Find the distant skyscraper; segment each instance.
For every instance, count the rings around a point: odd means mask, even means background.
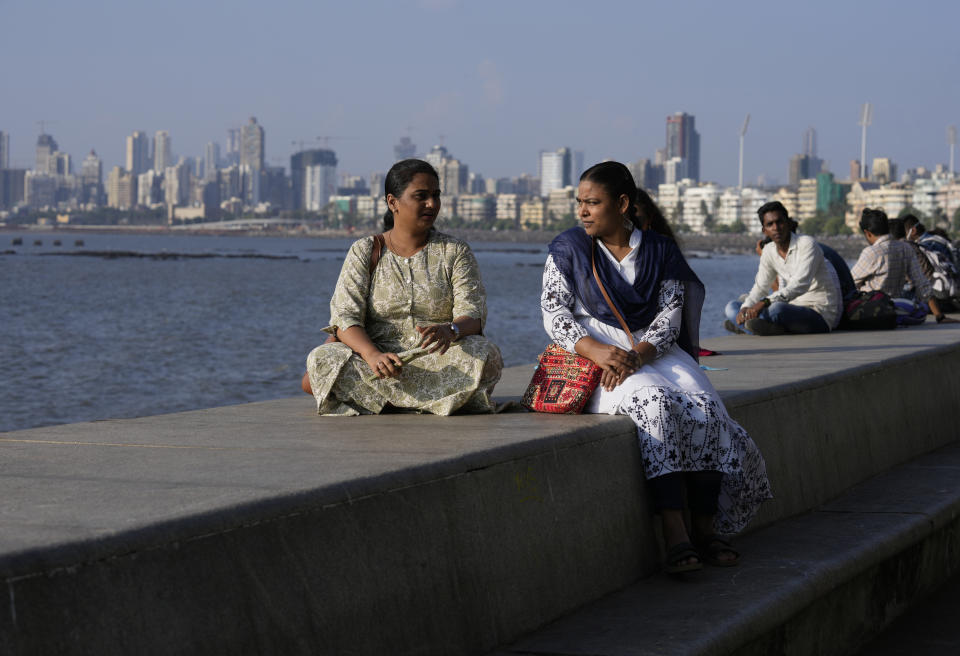
[[[137,198],[136,189],[136,179],[130,172],[126,171],[119,167],[115,167],[109,172],[107,186],[108,206],[119,209],[131,209],[136,203]]]
[[[563,147],[555,151],[541,151],[539,165],[541,182],[540,187],[540,196],[545,197],[549,196],[550,191],[563,188],[572,184],[572,155],[569,148]]]
[[[80,165],[80,203],[85,204],[100,205],[102,202],[102,182],[103,178],[102,171],[102,162],[93,149]]]
[[[469,171],[467,165],[455,158],[449,157],[445,157],[440,162],[439,166],[435,167],[438,173],[440,185],[443,194],[447,196],[453,197],[468,193]]]
[[[665,156],[666,162],[677,157],[685,159],[685,176],[696,181],[700,181],[700,136],[695,127],[695,117],[682,112],[678,112],[666,118],[666,151]]]
[[[816,131],[813,127],[809,127],[803,134],[803,154],[812,157],[817,157],[817,135]]]
[[[2,170],[10,168],[9,163],[9,134],[3,131],[0,131],[0,170]]]
[[[164,172],[172,163],[171,139],[167,131],[162,130],[155,133],[154,144],[153,170],[159,173]]]
[[[890,158],[882,157],[877,157],[872,160],[871,173],[871,180],[881,184],[885,184],[896,181],[897,177],[897,166]]]
[[[214,142],[209,142],[205,145],[204,152],[204,178],[210,181],[216,177],[216,172],[220,166],[220,148],[218,143]]]
[[[291,169],[292,199],[293,209],[312,209],[307,203],[319,207],[321,201],[324,206],[336,189],[336,173],[337,159],[334,151],[325,149],[313,149],[299,152],[291,156]],[[310,173],[310,180],[307,179],[307,168],[314,168]],[[307,197],[307,188],[308,184],[312,186]]]
[[[164,172],[164,179],[165,201],[167,205],[180,206],[184,206],[188,204],[190,185],[190,170],[187,161],[180,161],[177,165],[167,167]]]
[[[35,171],[46,174],[50,171],[51,161],[51,155],[58,151],[58,145],[51,135],[43,133],[38,138],[36,150],[36,156]]]
[[[240,161],[240,145],[241,141],[239,128],[229,128],[227,131],[227,139],[224,166],[239,165]]]
[[[135,131],[126,138],[126,170],[130,172],[135,176],[151,168],[150,154],[149,149],[149,141],[147,135],[142,131]]]
[[[405,159],[414,158],[416,151],[416,146],[411,141],[410,137],[405,136],[400,139],[399,143],[394,146],[395,161],[399,161]]]
[[[252,170],[259,171],[264,168],[265,144],[265,135],[263,127],[258,124],[255,117],[251,117],[247,125],[243,126],[240,130],[240,164],[249,166]]]
[[[446,148],[441,145],[435,145],[425,156],[425,160],[431,164],[435,169],[439,167],[443,159],[448,158],[449,154]]]
[[[816,131],[812,126],[803,132],[802,145],[802,154],[798,154],[792,157],[789,164],[788,181],[790,185],[797,186],[804,179],[813,179],[821,172],[823,163],[816,155],[817,149],[817,138]]]

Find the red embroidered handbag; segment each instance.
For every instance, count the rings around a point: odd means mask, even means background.
[[[521,404],[530,410],[537,412],[568,414],[580,414],[601,380],[602,369],[592,361],[582,356],[570,353],[557,344],[550,344],[540,356],[538,366],[521,400]],[[607,303],[630,339],[631,347],[636,345],[634,338],[625,321],[610,299],[598,275],[594,257],[596,247],[595,238],[592,245],[591,261],[594,277]]]

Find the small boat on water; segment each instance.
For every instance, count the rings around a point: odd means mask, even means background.
[[[23,241],[21,237],[17,237],[12,239],[12,245],[16,246],[21,245],[22,245]]]
[[[33,245],[36,246],[42,246],[43,243],[42,240],[36,239],[38,240],[34,240]]]
[[[61,246],[61,240],[54,240],[53,243],[54,246]]]
[[[80,239],[76,239],[74,243],[74,246],[81,247],[85,245],[84,240]]]

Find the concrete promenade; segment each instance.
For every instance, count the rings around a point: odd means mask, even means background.
[[[709,373],[734,417],[749,430],[764,452],[775,494],[741,541],[745,564],[732,570],[709,570],[679,584],[659,575],[660,551],[648,509],[632,424],[624,417],[512,414],[450,417],[399,415],[321,419],[308,396],[161,416],[50,427],[0,434],[0,573],[6,589],[0,597],[0,653],[156,654],[179,653],[388,654],[513,654],[848,653],[960,564],[960,449],[956,445],[960,387],[960,327],[929,324],[898,331],[773,338],[727,337],[707,342],[725,354],[702,362],[729,370]],[[509,369],[497,392],[501,399],[519,395],[533,367]]]

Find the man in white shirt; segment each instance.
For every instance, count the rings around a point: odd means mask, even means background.
[[[758,272],[753,287],[742,304],[732,300],[727,306],[725,327],[734,332],[746,332],[759,335],[776,335],[786,333],[824,333],[836,328],[840,321],[842,312],[842,297],[837,276],[812,237],[792,233],[793,224],[785,207],[778,200],[762,205],[758,212],[764,235],[772,240],[763,248]],[[779,278],[779,290],[770,293],[771,286]]]

